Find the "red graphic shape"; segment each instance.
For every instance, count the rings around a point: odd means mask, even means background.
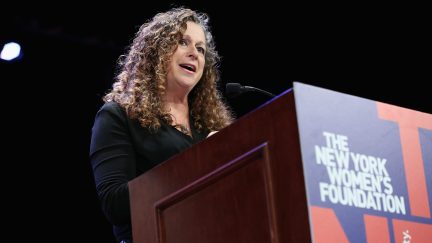
[[[411,215],[422,217],[430,218],[431,216],[424,170],[424,166],[418,132],[419,127],[432,130],[432,115],[387,104],[377,102],[377,109],[379,118],[396,122],[399,126],[402,151],[405,172],[411,213]]]
[[[364,216],[364,220],[366,235],[367,243],[390,243],[390,235],[388,227],[387,218],[383,217],[369,215],[365,214]]]
[[[349,242],[345,234],[343,229],[338,220],[335,213],[334,213],[333,209],[319,207],[315,206],[311,206],[312,225],[313,229],[313,243],[347,243]]]
[[[426,224],[414,222],[393,219],[393,225],[395,242],[398,243],[412,242],[413,243],[430,243],[432,239],[432,224]]]

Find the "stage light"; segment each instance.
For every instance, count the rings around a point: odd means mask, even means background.
[[[6,44],[5,44],[2,49],[0,55],[0,59],[2,59],[6,61],[11,61],[20,57],[21,57],[21,47],[18,43],[14,42],[10,42]]]

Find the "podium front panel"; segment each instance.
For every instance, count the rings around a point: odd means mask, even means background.
[[[432,236],[431,204],[432,200],[432,115],[425,113],[328,90],[299,83],[294,83],[294,90],[303,163],[304,167],[312,235],[315,243],[332,242],[405,242],[431,242]]]

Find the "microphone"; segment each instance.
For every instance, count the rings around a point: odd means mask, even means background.
[[[238,83],[227,83],[226,86],[226,95],[231,98],[235,97],[243,93],[253,91],[251,92],[256,92],[261,93],[272,98],[276,96],[275,95],[269,92],[255,87],[249,86],[244,86]]]

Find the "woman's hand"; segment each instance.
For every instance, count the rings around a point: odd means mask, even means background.
[[[218,132],[219,131],[213,131],[209,133],[207,137],[207,138]]]

